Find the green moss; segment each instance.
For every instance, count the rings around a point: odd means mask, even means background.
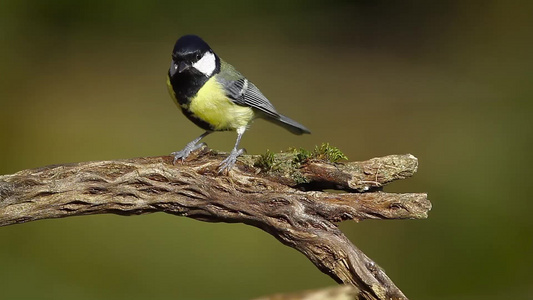
[[[274,153],[267,149],[266,153],[261,155],[260,156],[260,157],[255,161],[254,166],[260,168],[264,171],[269,171],[273,169],[274,167],[275,158]]]
[[[297,150],[293,148],[293,152],[295,155],[293,162],[294,164],[299,165],[310,159],[314,159],[327,161],[335,163],[341,160],[346,160],[348,159],[342,151],[337,148],[332,146],[328,143],[323,143],[319,146],[315,146],[315,150],[311,151],[301,148]]]
[[[293,149],[295,156],[293,160],[293,163],[297,165],[299,165],[311,158],[312,158],[313,154],[312,152],[302,148],[301,148],[297,150],[295,149]]]
[[[320,147],[316,146],[314,152],[316,156],[315,158],[329,161],[330,162],[337,162],[341,160],[346,160],[348,159],[346,155],[340,150],[337,148],[332,146],[328,143],[323,143]]]
[[[308,179],[303,176],[299,171],[296,171],[292,173],[292,176],[291,176],[296,184],[301,184],[308,183]]]
[[[274,153],[268,149],[265,154],[254,157],[252,163],[254,167],[260,168],[262,172],[270,172],[279,173],[277,176],[290,177],[298,184],[307,182],[307,180],[299,171],[300,166],[309,160],[320,160],[334,163],[347,158],[338,148],[332,146],[328,143],[324,143],[319,146],[317,146],[311,151],[304,149],[291,149],[287,152]]]

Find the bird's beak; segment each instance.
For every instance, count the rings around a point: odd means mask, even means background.
[[[179,61],[178,70],[177,68],[178,73],[182,73],[184,71],[188,70],[191,66],[188,62],[182,61],[180,63]]]
[[[172,61],[169,69],[169,73],[170,77],[172,77],[176,74],[178,67],[178,66],[174,61]]]
[[[184,71],[188,70],[191,66],[188,62],[182,61],[181,61],[178,63],[172,61],[169,71],[169,73],[171,77],[175,75],[177,73],[181,73]]]

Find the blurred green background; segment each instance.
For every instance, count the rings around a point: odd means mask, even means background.
[[[526,191],[531,168],[533,75],[533,6],[531,1],[160,1],[45,1],[1,0],[0,5],[0,174],[59,163],[164,155],[180,149],[202,131],[182,116],[167,94],[165,78],[174,41],[183,34],[194,33],[204,37],[216,52],[258,85],[279,111],[309,127],[314,134],[298,137],[259,119],[240,143],[251,155],[295,147],[309,148],[326,141],[342,149],[351,160],[362,160],[381,155],[411,153],[419,158],[419,171],[415,177],[386,187],[387,192],[428,192],[434,207],[428,220],[344,222],[341,227],[351,240],[381,266],[410,299],[533,299],[533,239],[532,202]],[[0,228],[0,299],[246,299],[268,294],[329,286],[335,283],[315,268],[306,258],[258,229],[240,224],[211,224],[163,214],[130,217],[107,215],[48,220]],[[236,133],[216,133],[205,140],[213,148],[229,152]]]

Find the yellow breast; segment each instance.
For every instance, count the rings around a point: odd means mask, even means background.
[[[252,108],[238,105],[234,103],[226,96],[222,86],[212,76],[198,92],[196,96],[190,102],[188,109],[197,117],[212,125],[215,130],[235,130],[240,127],[246,126],[252,121],[254,114]]]

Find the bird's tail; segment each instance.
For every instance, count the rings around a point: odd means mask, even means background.
[[[301,124],[285,116],[281,115],[280,114],[279,119],[275,118],[270,118],[272,117],[265,118],[266,120],[281,126],[293,133],[293,134],[300,135],[305,133],[310,134],[310,130]]]

